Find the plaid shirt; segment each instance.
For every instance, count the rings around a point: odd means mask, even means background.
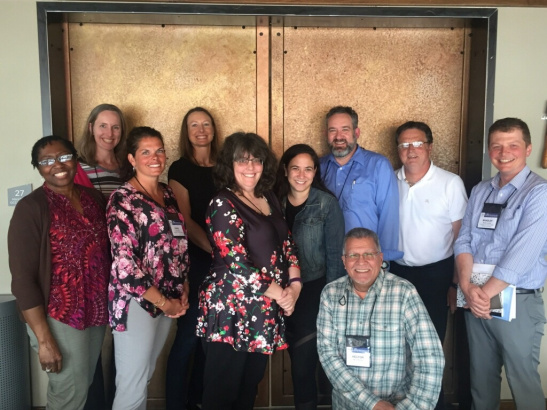
[[[321,363],[333,386],[332,401],[333,409],[372,409],[381,399],[390,402],[398,409],[433,409],[438,401],[444,366],[444,354],[435,329],[414,286],[407,281],[382,270],[364,299],[360,299],[354,292],[348,277],[341,278],[327,285],[322,292],[320,309],[317,322],[318,340],[318,351]],[[350,366],[346,365],[346,335],[371,336],[371,368]]]

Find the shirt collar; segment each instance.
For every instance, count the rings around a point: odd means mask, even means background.
[[[430,166],[428,170],[424,176],[420,181],[422,181],[429,180],[433,178],[434,170],[435,167],[433,161],[430,160]],[[402,181],[406,180],[406,174],[404,170],[404,166],[403,165],[396,173],[398,179]]]
[[[518,190],[522,187],[531,171],[526,164],[525,167],[508,183],[505,185],[511,185]],[[498,172],[491,182],[492,187],[496,189],[500,189],[499,183],[500,181],[500,173]]]
[[[332,152],[329,154],[328,159],[329,161],[333,162],[336,167],[340,167],[350,165],[354,160],[362,165],[365,165],[366,161],[365,160],[365,152],[367,151],[358,145],[357,144],[357,148],[348,162],[344,165],[340,165],[336,160],[336,159],[332,153]]]

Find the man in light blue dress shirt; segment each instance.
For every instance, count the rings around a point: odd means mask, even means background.
[[[402,258],[403,253],[398,250],[399,220],[399,196],[397,184],[393,168],[387,158],[380,154],[361,148],[357,143],[360,133],[358,126],[358,114],[350,107],[338,106],[333,108],[326,114],[327,128],[327,140],[331,153],[321,159],[321,176],[327,188],[333,192],[337,198],[344,215],[346,233],[354,227],[363,227],[378,233],[385,260],[390,261]]]
[[[470,312],[465,313],[470,349],[473,409],[478,410],[498,409],[500,400],[501,368],[505,368],[508,381],[517,409],[545,409],[545,399],[538,370],[541,339],[544,331],[545,315],[542,293],[547,274],[547,181],[531,171],[525,163],[532,150],[529,128],[523,121],[513,118],[497,120],[490,128],[488,138],[488,151],[492,164],[500,171],[494,178],[482,182],[473,188],[459,234],[454,247],[460,287],[464,293]],[[509,285],[516,285],[516,319],[509,322],[493,318],[490,314],[490,299]],[[481,286],[470,283],[471,273],[479,269],[479,265],[491,265],[493,273],[489,280]]]

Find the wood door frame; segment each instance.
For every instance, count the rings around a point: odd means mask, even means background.
[[[42,126],[44,135],[55,133],[66,136],[70,128],[66,118],[70,116],[69,68],[65,63],[66,40],[63,29],[67,24],[76,22],[91,23],[98,22],[148,24],[248,25],[257,29],[257,77],[261,82],[257,84],[257,128],[260,134],[269,139],[273,149],[278,152],[282,147],[277,136],[282,128],[278,115],[271,115],[274,108],[282,110],[282,106],[272,107],[272,101],[282,99],[282,89],[272,88],[272,78],[283,78],[283,68],[277,64],[272,66],[267,53],[271,51],[283,52],[283,45],[275,30],[283,26],[283,18],[288,17],[302,21],[311,18],[320,19],[324,25],[330,21],[354,24],[365,17],[380,25],[392,18],[407,17],[414,22],[435,19],[469,19],[474,33],[469,40],[475,51],[469,65],[468,105],[461,109],[466,112],[466,120],[462,125],[462,133],[465,137],[462,143],[462,175],[468,189],[482,179],[490,177],[491,173],[484,137],[493,120],[494,84],[496,53],[497,8],[384,7],[300,5],[283,6],[274,4],[260,5],[243,5],[183,4],[64,2],[38,2],[37,6],[42,112]]]

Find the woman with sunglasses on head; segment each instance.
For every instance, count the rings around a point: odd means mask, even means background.
[[[44,179],[44,184],[18,202],[11,220],[8,235],[9,264],[12,276],[12,291],[17,300],[17,305],[27,326],[32,348],[37,352],[41,367],[48,374],[47,408],[52,410],[63,409],[83,409],[101,348],[108,319],[107,306],[107,293],[108,279],[111,262],[105,216],[106,200],[97,190],[74,184],[77,164],[75,148],[69,140],[56,136],[47,136],[37,141],[32,148],[32,164]]]
[[[275,181],[276,160],[273,154],[261,137],[255,134],[235,133],[227,138],[213,170],[215,184],[220,190],[211,202],[207,214],[208,235],[213,251],[213,262],[209,273],[202,285],[200,295],[201,315],[198,319],[197,335],[203,337],[206,355],[202,409],[231,409],[244,410],[253,408],[258,384],[263,377],[269,355],[278,350],[287,348],[283,315],[291,315],[301,289],[300,275],[292,241],[278,202],[271,190]]]
[[[110,104],[100,104],[91,111],[86,122],[84,132],[79,147],[79,167],[75,182],[86,186],[92,186],[101,191],[107,199],[114,190],[121,185],[120,170],[123,161],[126,133],[126,123],[123,113],[117,106]]]
[[[188,265],[186,230],[183,217],[178,209],[175,197],[169,187],[158,181],[165,167],[166,157],[162,135],[151,127],[136,127],[129,133],[127,143],[128,152],[122,175],[127,182],[111,194],[107,209],[107,221],[113,260],[109,288],[109,315],[115,344],[116,380],[116,393],[113,405],[113,410],[146,409],[147,386],[153,374],[157,359],[165,343],[173,320],[185,314],[188,307],[187,269]]]
[[[296,304],[294,314],[286,319],[287,332],[296,410],[309,410],[317,408],[317,392],[316,371],[318,360],[316,330],[316,323],[320,302],[320,295],[325,284],[345,275],[342,259],[342,249],[345,230],[343,214],[335,197],[324,185],[320,178],[320,166],[319,159],[314,149],[305,144],[296,144],[287,149],[280,160],[275,190],[282,205],[283,211],[297,248],[304,287]]]
[[[214,119],[208,110],[200,107],[195,107],[188,111],[183,118],[180,135],[180,144],[181,158],[171,164],[168,175],[169,185],[174,193],[187,225],[189,241],[188,250],[190,262],[189,276],[189,301],[190,307],[186,314],[177,319],[177,332],[167,361],[166,380],[166,410],[195,409],[201,401],[203,386],[204,353],[199,338],[195,335],[198,313],[198,290],[211,265],[211,247],[206,234],[205,214],[210,201],[215,193],[212,172],[219,150],[219,138]],[[188,377],[191,362],[192,363],[191,378]]]

